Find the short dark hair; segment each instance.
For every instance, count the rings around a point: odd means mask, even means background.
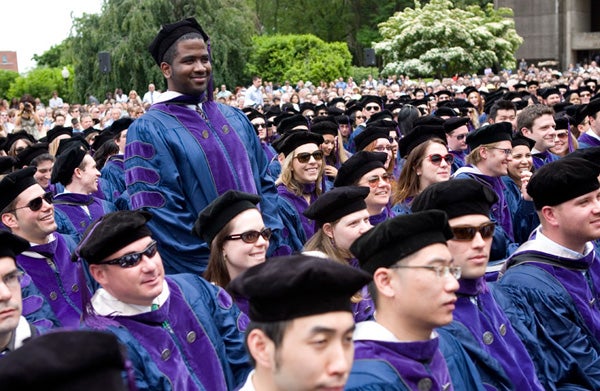
[[[259,329],[273,342],[276,349],[280,347],[283,341],[284,335],[286,330],[289,326],[291,324],[291,320],[285,320],[287,321],[267,322],[257,322],[251,321],[248,326],[245,333],[245,345],[252,366],[256,366],[256,363],[249,351],[247,343],[248,336],[251,331],[255,329]]]
[[[183,35],[176,40],[167,50],[163,56],[162,61],[172,65],[172,63],[177,54],[177,49],[178,43],[185,40],[196,39],[200,39],[204,41],[203,36],[199,33],[195,32],[191,32]]]
[[[32,159],[29,165],[32,166],[37,167],[43,162],[48,161],[55,162],[56,158],[52,155],[48,153],[44,153]]]
[[[514,110],[516,115],[516,108],[515,104],[511,101],[505,100],[497,100],[492,106],[490,110],[490,113],[489,118],[495,121],[497,114],[498,110]]]

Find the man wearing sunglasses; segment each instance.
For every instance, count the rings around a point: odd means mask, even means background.
[[[453,236],[446,243],[457,267],[461,267],[462,272],[453,322],[439,330],[442,340],[449,341],[456,340],[465,348],[476,367],[486,388],[524,390],[543,390],[536,374],[536,369],[528,352],[503,311],[492,294],[485,278],[486,268],[489,258],[495,226],[489,217],[491,207],[497,202],[497,195],[488,187],[472,179],[456,179],[438,183],[428,187],[414,199],[412,207],[413,212],[435,209],[444,211],[448,217]],[[451,345],[442,344],[442,350],[451,367],[454,354]]]
[[[120,211],[106,215],[90,227],[75,253],[89,264],[89,273],[101,286],[86,305],[84,323],[90,327],[110,331],[125,345],[134,368],[137,388],[143,390],[232,390],[241,385],[251,369],[243,344],[243,331],[248,323],[246,315],[242,314],[224,290],[193,274],[179,274],[166,277],[161,258],[147,224],[152,214],[140,211]]]
[[[82,313],[81,294],[80,290],[89,288],[80,284],[78,265],[71,262],[71,253],[74,243],[56,232],[57,225],[54,218],[53,197],[52,193],[44,191],[34,178],[36,167],[30,167],[8,174],[0,183],[0,206],[2,223],[14,234],[30,242],[32,247],[16,257],[17,264],[29,275],[31,283],[40,292],[23,301],[32,307],[23,309],[27,317],[44,309],[49,304],[53,313],[52,317],[58,319],[40,319],[43,325],[48,326],[78,327]]]
[[[506,263],[506,270],[500,280],[499,287],[511,298],[506,307],[515,310],[515,316],[526,323],[531,334],[537,337],[539,348],[545,353],[541,358],[548,364],[546,377],[558,384],[569,384],[575,389],[600,389],[600,264],[592,242],[600,237],[600,184],[598,180],[600,169],[596,162],[568,156],[555,162],[549,163],[538,170],[527,185],[527,192],[533,199],[541,224],[532,234],[531,239],[523,244]]]
[[[455,157],[450,172],[455,173],[459,168],[464,166],[468,148],[466,141],[466,138],[469,133],[467,125],[469,122],[469,118],[463,117],[450,117],[443,124],[449,152]]]
[[[376,306],[375,320],[358,323],[354,334],[355,348],[355,360],[346,389],[351,390],[377,389],[394,390],[440,390],[449,389],[453,386],[455,390],[480,390],[478,374],[459,344],[454,344],[454,351],[458,361],[462,358],[462,366],[456,365],[451,373],[439,349],[440,340],[434,329],[452,322],[461,268],[454,263],[446,242],[452,235],[445,213],[438,211],[427,211],[408,215],[397,216],[376,226],[354,241],[349,250],[358,258],[361,268],[373,276],[373,281],[367,286]]]
[[[348,141],[348,145],[347,150],[352,153],[354,153],[357,151],[354,139],[357,136],[365,130],[367,121],[371,118],[372,115],[382,111],[383,105],[383,101],[379,96],[375,95],[365,95],[360,98],[358,105],[362,108],[362,114],[364,118],[364,122],[357,126],[354,130],[350,135]]]

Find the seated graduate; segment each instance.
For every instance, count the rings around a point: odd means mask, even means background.
[[[538,380],[533,362],[519,337],[513,328],[507,316],[496,301],[485,279],[485,273],[490,253],[495,225],[489,218],[491,208],[497,201],[497,196],[489,187],[472,179],[455,179],[432,185],[414,199],[413,212],[428,210],[442,210],[447,214],[453,235],[446,242],[456,265],[462,268],[454,317],[454,321],[438,330],[441,340],[455,339],[460,343],[473,361],[486,388],[512,390],[543,390]],[[447,357],[454,354],[454,347],[441,344],[443,354]]]
[[[166,277],[156,241],[152,239],[147,223],[151,217],[151,213],[140,211],[120,211],[106,215],[90,227],[75,254],[88,261],[90,274],[101,286],[85,306],[84,323],[89,327],[114,333],[127,348],[129,357],[135,369],[136,386],[140,390],[230,390],[240,385],[251,369],[243,345],[243,331],[249,319],[235,306],[229,294],[196,275],[190,274],[179,274]]]
[[[370,276],[361,270],[322,258],[304,255],[294,255],[273,258],[249,269],[230,283],[229,289],[236,294],[248,297],[251,322],[246,331],[246,344],[255,368],[240,391],[264,390],[277,391],[326,389],[342,390],[350,372],[354,353],[352,337],[355,327],[352,312],[350,297],[371,280]]]
[[[392,218],[380,224],[356,240],[350,248],[357,257],[362,268],[373,275],[373,280],[368,287],[376,306],[375,321],[359,322],[354,336],[355,344],[355,361],[346,390],[453,390],[451,378],[447,365],[439,349],[439,340],[434,329],[452,321],[461,268],[455,265],[445,242],[452,236],[445,214],[440,211],[427,211]],[[456,344],[456,352],[465,358],[465,366],[458,369],[468,376],[476,373],[460,347]],[[477,379],[473,379],[468,383],[455,385],[456,389],[476,389]]]
[[[256,206],[260,201],[260,196],[233,190],[229,190],[211,202],[199,215],[194,227],[194,233],[210,245],[210,254],[208,264],[203,276],[208,281],[220,287],[225,288],[229,282],[250,267],[265,261],[271,230],[265,226],[260,212]],[[237,305],[244,313],[248,314],[247,301],[244,297],[234,297]]]
[[[346,265],[359,268],[358,262],[350,251],[350,245],[359,237],[372,228],[364,199],[368,196],[370,191],[369,187],[351,186],[343,186],[332,189],[317,199],[304,213],[307,217],[315,221],[318,229],[305,245],[304,251],[320,251],[329,258]],[[366,290],[364,288],[360,293],[352,297],[355,321],[359,322],[371,318],[374,308]]]
[[[515,311],[515,316],[525,321],[532,335],[536,336],[543,354],[541,358],[547,363],[545,376],[552,382],[562,386],[570,385],[572,389],[600,389],[600,315],[598,287],[600,283],[600,263],[592,242],[600,238],[600,184],[598,180],[600,169],[596,163],[581,158],[567,156],[557,161],[545,164],[533,176],[527,186],[527,192],[533,199],[541,224],[533,233],[530,240],[521,245],[507,262],[506,269],[498,285],[511,299],[506,306]]]

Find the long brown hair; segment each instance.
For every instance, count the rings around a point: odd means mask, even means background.
[[[210,245],[210,253],[207,267],[203,275],[206,280],[216,285],[224,288],[231,280],[226,264],[226,260],[222,250],[227,236],[231,234],[232,228],[231,220],[223,227],[219,233],[215,236]]]
[[[289,191],[298,196],[302,196],[303,194],[304,186],[295,179],[293,175],[292,165],[295,155],[295,151],[286,156],[282,164],[281,173],[279,177],[276,181],[276,184],[284,184]],[[317,196],[321,194],[322,190],[322,184],[323,176],[325,168],[325,162],[323,159],[321,164],[318,177],[316,181],[316,192]]]

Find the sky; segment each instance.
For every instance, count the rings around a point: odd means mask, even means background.
[[[32,59],[34,54],[41,55],[52,46],[60,43],[69,36],[72,24],[71,12],[77,18],[84,13],[95,14],[101,11],[103,0],[29,0],[22,2],[18,0],[3,0],[0,9],[1,20],[0,25],[0,51],[16,51],[19,70],[20,74],[35,68],[36,64]]]

